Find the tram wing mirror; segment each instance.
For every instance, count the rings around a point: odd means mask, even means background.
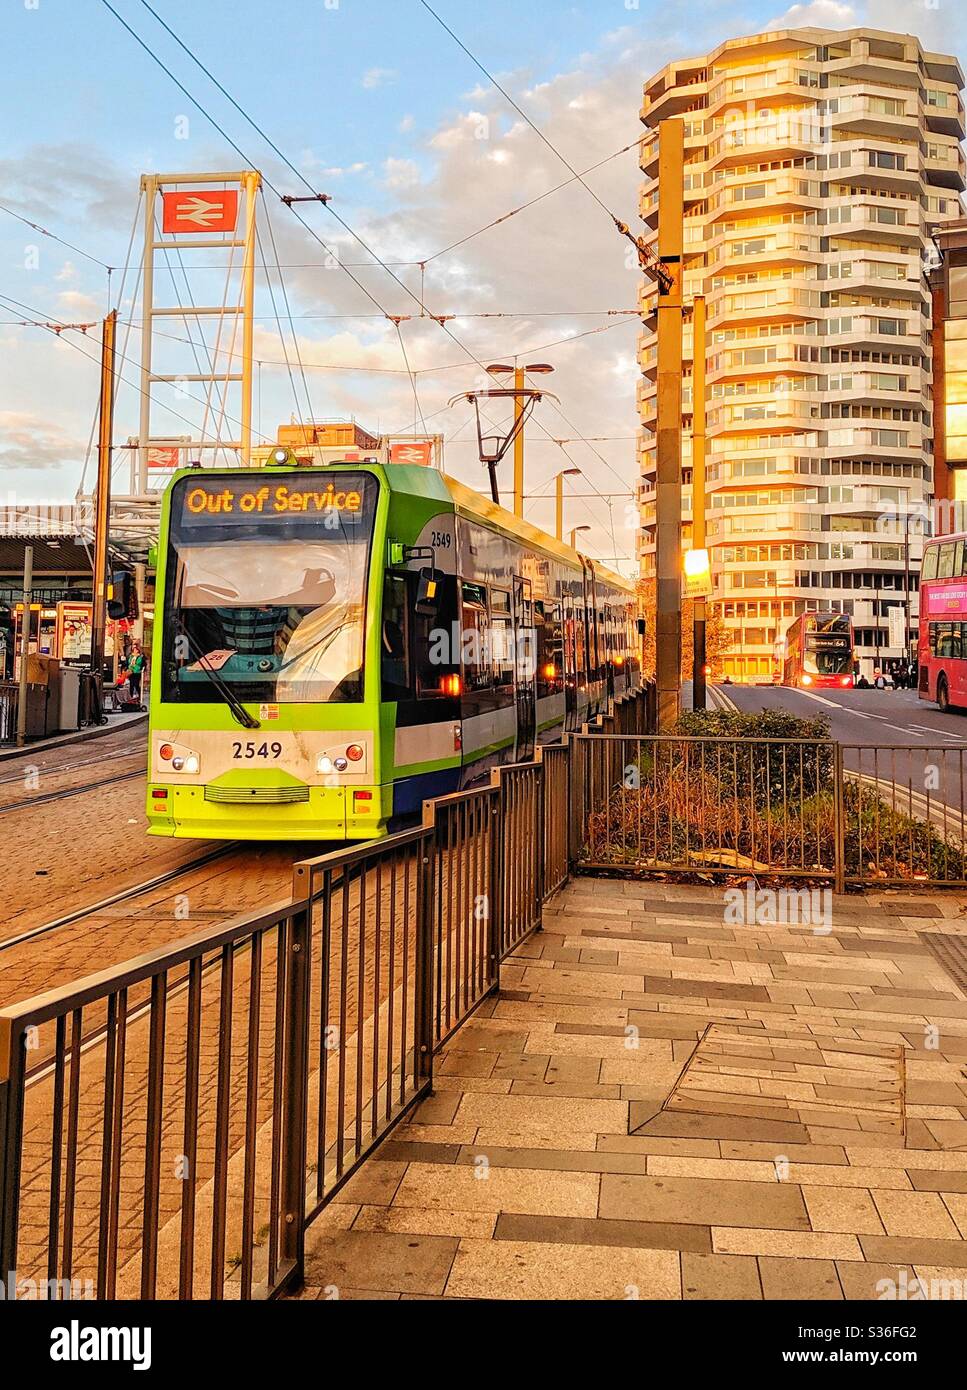
[[[417,595],[414,607],[417,614],[432,618],[436,617],[439,611],[441,601],[443,572],[432,568],[424,568],[419,571]]]

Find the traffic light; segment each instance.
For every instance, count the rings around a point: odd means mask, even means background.
[[[112,573],[107,592],[107,614],[112,620],[135,619],[138,615],[138,608],[134,575],[128,570],[120,570]]]

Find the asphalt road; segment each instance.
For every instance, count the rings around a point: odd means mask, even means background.
[[[780,708],[801,717],[827,717],[831,736],[844,744],[844,767],[868,780],[875,779],[883,791],[896,796],[901,806],[937,821],[952,813],[960,830],[967,822],[967,714],[943,713],[912,690],[826,690],[814,692],[773,686],[717,685],[708,707],[729,703],[746,712]]]

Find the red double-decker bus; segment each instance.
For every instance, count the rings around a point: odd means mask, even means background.
[[[796,687],[839,688],[852,687],[854,682],[854,646],[852,624],[850,616],[834,611],[814,611],[801,614],[787,629],[784,640],[783,685]]]
[[[967,549],[967,535],[943,535],[925,543],[920,578],[918,673],[918,692],[921,699],[935,701],[941,710],[967,706]]]

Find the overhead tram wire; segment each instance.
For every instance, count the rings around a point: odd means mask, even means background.
[[[613,221],[617,220],[614,213],[584,180],[583,175],[576,170],[570,162],[553,144],[544,133],[506,90],[445,22],[426,0],[420,0],[421,4],[449,35],[470,60],[513,108],[553,154],[562,162],[572,175],[584,188]]]
[[[400,266],[423,266],[442,255],[521,211],[573,181],[579,181],[616,223],[618,219],[584,180],[584,176],[640,144],[643,135],[583,171],[577,171],[555,147],[487,70],[466,47],[425,0],[421,0],[427,10],[435,18],[480,70],[539,136],[547,146],[567,166],[572,178],[523,205],[495,220],[470,235],[422,260],[394,263]],[[317,191],[309,180],[288,158],[278,146],[227,90],[214,75],[147,0],[140,0],[142,5],[171,38],[215,86],[236,111],[269,146],[290,171],[315,195]],[[324,205],[371,256],[375,254],[353,230],[328,205],[327,199]],[[101,1],[120,19],[107,0]],[[157,57],[139,38],[138,40],[152,56]],[[120,20],[133,36],[138,37],[125,22]],[[385,270],[389,268],[387,262],[378,261]],[[189,93],[182,88],[183,92],[192,100]],[[160,66],[164,67],[160,59],[156,59]],[[203,111],[208,119],[212,117]]]
[[[277,309],[274,291],[266,262],[260,234],[256,228],[256,238],[258,253],[261,259],[267,287],[275,316],[275,320],[283,353],[284,362],[292,391],[296,414],[300,424],[304,424],[301,405],[281,319]],[[312,415],[307,386],[306,385],[306,398],[309,405],[309,419]],[[233,351],[230,356],[242,356],[245,354],[237,354]],[[305,371],[302,367],[302,376],[305,384]]]
[[[319,196],[312,184],[218,80],[207,67],[156,12],[147,0],[140,0],[142,4],[198,68],[313,196]],[[324,207],[406,294],[418,305],[425,316],[433,319],[470,360],[486,373],[485,364],[450,329],[442,316],[432,314],[418,295],[398,277],[344,218],[332,208],[328,200],[320,197]],[[253,162],[152,49],[118,13],[109,0],[101,1],[144,50],[250,167]],[[616,218],[580,175],[521,110],[520,114],[615,222]],[[286,204],[298,221],[331,257],[335,253],[291,205]],[[358,279],[347,270],[350,278],[379,309],[391,319],[377,299]],[[499,85],[448,28],[451,35],[500,91]],[[263,180],[281,200],[283,196],[270,180],[263,175]],[[535,421],[543,432],[553,438],[540,421]],[[520,110],[509,96],[503,93],[515,108]],[[334,257],[336,264],[345,269],[338,257]],[[428,11],[439,19],[427,4]],[[566,450],[562,450],[572,463]]]
[[[34,222],[4,205],[0,204],[0,211],[19,221],[31,229],[59,244],[108,271],[116,269],[101,259],[67,241],[38,223]]]
[[[142,189],[139,192],[131,227],[116,303],[107,305],[109,311],[113,308],[119,310],[123,302],[123,298],[131,263],[134,244],[140,218],[144,194]],[[100,407],[97,402],[92,413],[92,420],[78,490],[78,494],[83,489],[91,459],[98,427]],[[125,361],[133,324],[127,323],[121,350],[121,360]],[[143,267],[139,267],[132,295],[132,306],[136,300],[140,287]]]
[[[579,172],[574,172],[572,176],[465,236],[427,257],[417,264],[425,265],[474,239],[487,231],[491,230],[564,188],[576,181],[582,180],[584,175],[591,173],[625,153],[640,146],[643,136],[637,139]]]
[[[96,364],[101,367],[101,357],[84,351],[80,344],[63,337],[63,331],[68,325],[53,321],[59,324],[61,332],[55,327],[43,323],[39,325]],[[34,307],[0,292],[0,301],[32,314],[41,313]],[[124,376],[117,366],[114,371],[115,380],[133,388],[140,395],[151,395],[142,389],[139,382],[135,382]],[[170,406],[160,402],[156,402],[163,409],[192,429],[196,428],[195,423]],[[205,400],[184,392],[187,399],[204,407]],[[233,425],[241,425],[241,419],[226,414],[225,419]],[[272,438],[259,431],[255,431],[266,444],[273,444]],[[130,359],[119,354],[118,360],[124,363]]]
[[[271,216],[264,194],[260,187],[259,194],[264,209],[284,303],[306,398],[309,421],[313,419],[314,415],[305,367],[303,361],[297,333],[295,328],[284,275],[280,264]],[[268,280],[267,266],[265,272]],[[275,304],[273,295],[273,309]]]
[[[445,22],[426,0],[419,1],[479,70],[514,109],[545,145],[565,166],[606,214],[621,235],[631,240],[636,246],[640,266],[654,279],[667,286],[671,283],[668,272],[653,249],[647,246],[640,237],[635,237],[628,228],[589,185],[583,177],[506,90]]]
[[[191,93],[164,62],[118,12],[108,0],[101,0],[103,4],[145,52],[160,68],[249,167],[255,167],[254,162],[221,125]],[[185,52],[219,89],[230,103],[270,146],[306,187],[315,193],[308,181],[295,168],[208,71],[205,67],[152,8],[144,5]],[[341,262],[333,250],[293,207],[289,206],[289,211],[339,268],[343,269],[353,282],[380,311],[384,318],[391,318],[381,303],[355,275]],[[283,202],[283,194],[263,172],[260,180]],[[372,255],[370,249],[357,237],[361,245]],[[412,294],[397,278],[393,276],[402,287]],[[352,229],[343,223],[352,235]]]
[[[462,361],[421,368],[400,368],[378,367],[352,363],[305,363],[303,371],[345,371],[380,374],[397,374],[418,376],[435,375],[443,372],[466,369],[467,363]],[[575,342],[585,337],[621,326],[621,324],[610,324],[517,351],[516,356],[533,356],[550,348]],[[154,336],[189,345],[191,340],[155,329]],[[287,358],[284,362],[274,359],[252,357],[257,365],[274,366],[290,365]],[[278,315],[261,315],[257,316],[277,323]],[[547,442],[560,443],[554,436],[548,435]],[[500,351],[496,349],[486,356],[501,356]],[[575,438],[569,442],[590,442],[587,438],[581,439]],[[121,320],[130,326],[135,320]],[[241,357],[241,352],[234,353],[230,356]],[[636,436],[626,436],[630,440]]]

